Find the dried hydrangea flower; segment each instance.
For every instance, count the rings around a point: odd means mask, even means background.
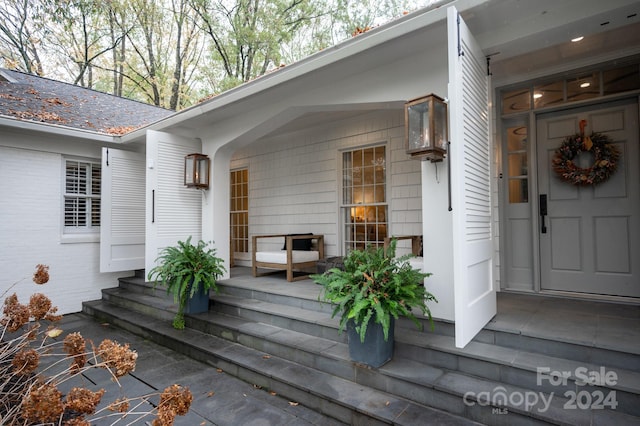
[[[11,362],[14,370],[13,373],[19,375],[28,375],[35,371],[39,364],[39,360],[40,356],[36,350],[32,349],[24,349],[17,353],[16,353]]]
[[[94,413],[96,408],[105,392],[106,390],[102,389],[96,392],[83,388],[74,387],[67,395],[65,404],[65,408],[83,414],[90,414]]]
[[[129,349],[129,344],[121,345],[118,343],[109,339],[105,339],[98,347],[97,352],[107,367],[114,371],[115,377],[121,377],[135,370],[135,364],[138,356],[137,352]]]
[[[29,322],[30,314],[28,306],[20,304],[18,301],[17,295],[15,293],[5,299],[4,316],[0,321],[0,325],[5,326],[9,332],[14,332],[16,331]]]
[[[58,421],[64,410],[64,406],[61,399],[62,395],[60,391],[52,384],[41,384],[41,385],[33,387],[23,399],[22,404],[21,414],[24,419],[33,423],[49,423]]]
[[[44,318],[52,307],[51,301],[48,297],[43,294],[39,293],[35,293],[31,295],[29,303],[29,307],[32,317],[36,320],[40,320]]]
[[[44,284],[48,282],[50,277],[49,274],[49,266],[41,264],[36,265],[36,271],[33,276],[33,282],[40,285]]]
[[[63,342],[63,348],[66,353],[72,357],[72,361],[71,370],[73,374],[81,370],[86,365],[86,344],[85,340],[80,333],[77,332],[71,333],[66,336]]]
[[[108,410],[116,412],[125,413],[129,411],[130,405],[129,399],[125,397],[121,398],[119,398],[114,401],[110,404],[109,403]]]
[[[153,426],[172,426],[176,415],[185,415],[189,410],[193,397],[191,392],[187,387],[183,387],[177,384],[173,384],[164,390],[160,397],[160,402],[158,406],[158,413],[157,418],[152,422]]]

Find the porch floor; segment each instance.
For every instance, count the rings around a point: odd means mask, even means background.
[[[497,315],[487,324],[486,329],[512,332],[526,336],[631,353],[640,355],[640,305],[626,304],[530,294],[498,292],[497,299]],[[226,285],[254,290],[266,290],[270,293],[294,296],[311,300],[318,300],[321,287],[309,279],[287,283],[284,272],[262,277],[253,277],[249,267],[236,266],[231,269],[231,278],[220,281]]]

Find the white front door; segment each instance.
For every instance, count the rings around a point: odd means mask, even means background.
[[[497,307],[496,285],[493,279],[493,236],[491,214],[492,204],[489,99],[489,82],[485,56],[464,22],[453,6],[448,11],[448,34],[450,121],[452,143],[450,152],[453,240],[455,345],[463,348],[491,319],[496,313]]]
[[[558,291],[617,296],[640,297],[640,274],[638,270],[640,255],[640,157],[637,101],[628,101],[541,115],[537,121],[537,141],[538,183],[540,202],[546,195],[547,203],[547,216],[540,210],[540,275],[542,291]],[[586,119],[585,135],[597,132],[608,136],[621,153],[616,171],[608,180],[597,185],[576,186],[560,179],[551,167],[555,150],[560,146],[567,136],[579,133],[579,122]],[[575,160],[580,167],[589,167],[594,160],[590,153],[583,153]]]

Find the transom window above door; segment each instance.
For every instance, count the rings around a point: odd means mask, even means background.
[[[559,78],[553,78],[543,81],[531,82],[516,88],[503,90],[501,94],[502,114],[506,115],[530,111],[530,110],[563,105],[568,103],[628,92],[640,89],[640,64],[638,62],[615,67],[603,67],[603,69],[593,71],[591,70],[576,72],[569,76],[563,76]]]
[[[345,253],[355,249],[363,249],[370,245],[375,247],[382,246],[387,235],[388,216],[386,170],[386,147],[383,145],[358,149],[342,153],[342,168],[343,172],[342,187],[342,202],[341,211],[344,228],[343,232]]]

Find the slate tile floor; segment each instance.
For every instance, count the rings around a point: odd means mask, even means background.
[[[130,397],[158,392],[175,383],[189,387],[193,395],[193,400],[189,414],[176,417],[175,425],[193,426],[204,425],[232,426],[243,425],[265,426],[274,425],[300,426],[319,425],[335,426],[343,424],[294,402],[267,392],[215,368],[192,359],[113,326],[98,323],[91,317],[81,313],[66,315],[59,325],[67,333],[78,331],[86,338],[94,341],[96,345],[106,338],[129,344],[139,355],[135,370],[131,375],[121,378],[122,390],[116,385],[105,370],[90,370],[83,379],[67,382],[64,386],[94,386],[96,390],[104,388],[107,392],[103,398],[103,404],[111,402],[123,394]],[[132,415],[115,424],[131,424],[140,425],[151,424],[154,416],[141,417]],[[91,424],[100,426],[111,424],[117,419],[110,417]],[[146,412],[150,407],[142,405],[136,412]],[[152,402],[157,402],[158,398],[152,398]]]

